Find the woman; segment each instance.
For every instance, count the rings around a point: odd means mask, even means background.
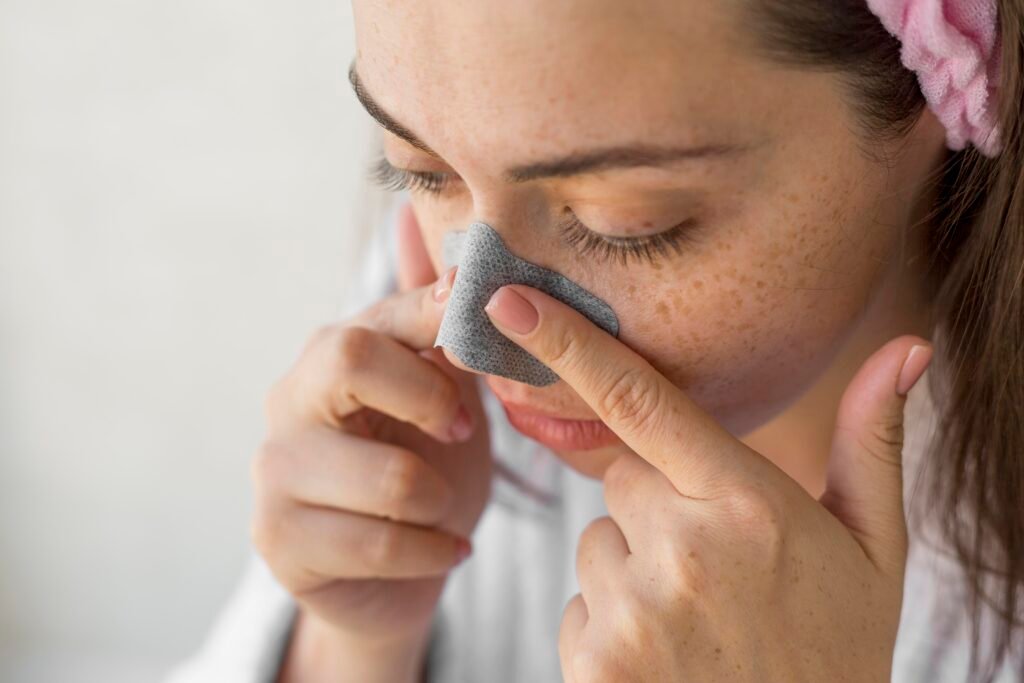
[[[191,673],[241,677],[242,664],[217,658],[244,651],[270,680],[633,681],[1015,680],[1022,670],[1019,591],[1024,580],[1024,461],[1021,267],[1024,262],[1024,124],[1021,117],[1024,1],[773,1],[515,2],[354,3],[358,52],[350,74],[358,96],[386,132],[378,178],[414,197],[397,222],[396,288],[352,318],[319,331],[268,400],[269,438],[255,462],[254,541],[275,579],[258,566]],[[452,354],[432,348],[455,275],[442,267],[441,238],[479,218],[496,227],[511,253],[564,274],[608,303],[620,319],[618,339],[538,290],[515,284],[496,291],[486,311],[500,332],[549,366],[561,380],[544,388],[472,373]]]

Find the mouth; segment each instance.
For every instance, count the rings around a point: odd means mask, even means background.
[[[568,452],[594,450],[620,442],[619,438],[600,420],[563,419],[546,414],[529,407],[501,400],[501,402],[510,424],[522,434],[556,451]]]

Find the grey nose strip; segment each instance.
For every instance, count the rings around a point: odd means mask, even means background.
[[[473,222],[466,231],[446,233],[442,245],[442,257],[447,267],[459,265],[434,346],[446,348],[468,367],[483,373],[500,376],[535,386],[547,386],[557,381],[558,377],[551,369],[503,335],[490,321],[484,309],[492,294],[504,285],[523,284],[540,290],[575,309],[613,336],[618,336],[618,320],[611,308],[603,301],[561,274],[521,259],[508,251],[499,234],[485,222]]]

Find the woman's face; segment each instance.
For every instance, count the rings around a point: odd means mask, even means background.
[[[942,132],[927,114],[900,149],[877,146],[874,159],[865,154],[866,144],[837,75],[779,66],[759,55],[735,5],[717,0],[620,1],[616,0],[437,0],[430,2],[354,1],[358,50],[355,68],[364,91],[398,127],[385,135],[385,156],[393,167],[429,177],[413,193],[415,210],[436,269],[441,273],[441,237],[478,219],[495,227],[513,253],[566,275],[607,302],[619,317],[621,338],[735,434],[743,435],[781,412],[814,383],[865,321],[867,304],[895,281],[894,271],[910,256],[898,250],[920,184],[942,150]],[[591,419],[595,416],[563,382],[541,389],[490,376],[487,381],[499,398],[564,418]],[[581,471],[596,475],[622,445],[586,455],[562,454]]]

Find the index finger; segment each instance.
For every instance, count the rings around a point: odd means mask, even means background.
[[[498,289],[486,309],[492,321],[501,332],[545,364],[580,395],[606,425],[633,451],[667,476],[679,492],[693,497],[708,498],[758,465],[750,449],[733,436],[643,358],[570,307],[536,289],[521,285],[509,285]]]
[[[352,318],[349,324],[369,328],[394,339],[416,351],[433,348],[444,313],[448,293],[451,289],[456,269],[452,267],[433,283],[397,293],[375,303]]]

